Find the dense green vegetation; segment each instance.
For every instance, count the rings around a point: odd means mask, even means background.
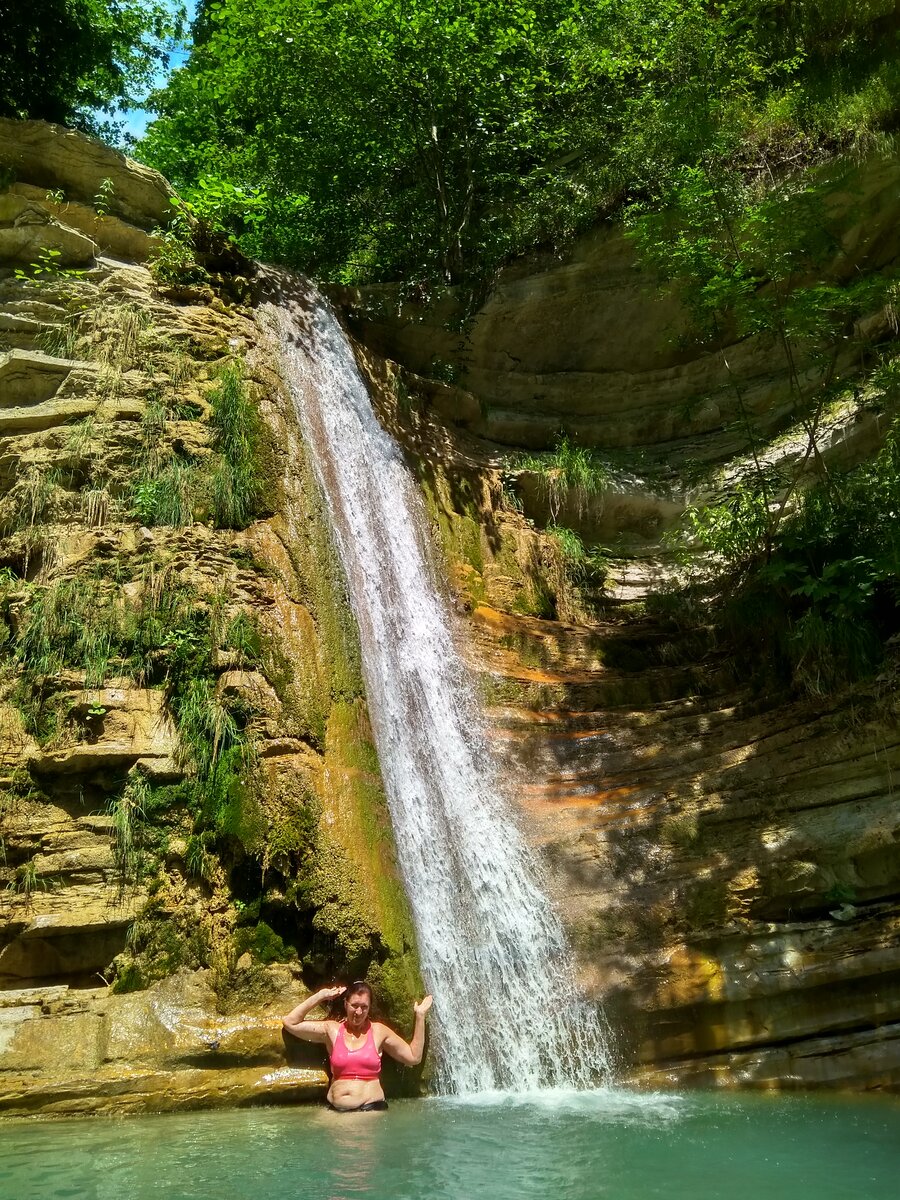
[[[165,62],[167,45],[181,30],[185,10],[163,0],[9,0],[0,0],[0,116],[41,119],[75,125],[93,132],[115,133],[114,127],[104,123],[101,113],[127,108],[147,92],[159,67]]]
[[[870,674],[882,660],[886,641],[900,629],[900,425],[896,419],[883,447],[874,459],[842,475],[833,472],[801,493],[783,518],[775,536],[768,535],[781,505],[767,502],[764,488],[752,480],[737,486],[721,504],[692,512],[693,535],[726,564],[718,613],[726,636],[746,652],[746,661],[760,680],[781,679],[812,695],[826,694],[844,683]],[[895,409],[900,396],[894,362],[883,372]]]
[[[736,165],[749,177],[777,177],[841,148],[869,143],[894,122],[900,68],[894,0],[712,0],[556,0],[538,5],[519,0],[204,0],[197,19],[192,57],[155,99],[160,114],[141,150],[146,159],[167,173],[201,210],[239,233],[249,252],[343,279],[404,278],[422,283],[482,279],[507,257],[536,244],[554,244],[623,202],[662,200],[684,166]]]

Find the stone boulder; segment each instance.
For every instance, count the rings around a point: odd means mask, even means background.
[[[9,939],[0,953],[0,987],[12,980],[38,980],[46,978],[75,977],[102,970],[124,947],[127,929],[146,903],[146,891],[135,889],[124,895],[117,895],[116,890],[77,886],[66,889],[64,894],[48,890],[35,891],[31,896],[17,897],[7,922],[5,934]]]
[[[92,370],[91,364],[70,360],[58,359],[41,353],[13,350],[0,357],[0,407],[6,409],[27,405],[40,404],[54,397],[63,383],[74,369]]]
[[[25,265],[39,265],[47,254],[51,255],[54,268],[64,269],[86,266],[93,263],[98,249],[97,244],[88,236],[55,219],[48,208],[33,198],[10,194],[0,196],[0,262]]]
[[[280,1018],[303,996],[284,967],[270,969],[273,998],[265,1005],[229,1017],[219,1014],[205,973],[182,972],[143,991],[119,996],[104,988],[74,990],[57,986],[19,988],[0,995],[0,1046],[4,1067],[0,1098],[0,1111],[10,1114],[114,1113],[228,1106],[316,1099],[323,1097],[328,1082],[321,1053],[301,1063],[286,1065]]]
[[[56,201],[45,189],[24,183],[17,183],[10,188],[9,197],[23,197],[40,203],[59,222],[79,231],[95,242],[100,250],[120,260],[144,263],[159,244],[159,240],[144,230],[109,213],[99,215],[93,207],[71,200]]]
[[[15,172],[17,178],[32,184],[63,191],[66,199],[92,204],[101,193],[108,211],[145,230],[167,222],[175,192],[160,174],[132,160],[95,139],[78,132],[40,121],[21,121],[0,118],[0,166]],[[105,180],[112,180],[112,189],[105,188]]]

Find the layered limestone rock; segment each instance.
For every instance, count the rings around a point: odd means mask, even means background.
[[[0,991],[0,1050],[4,1069],[0,1076],[0,1113],[45,1115],[108,1114],[275,1103],[320,1098],[328,1082],[320,1056],[308,1055],[305,1064],[286,1064],[280,1013],[295,1001],[296,990],[289,970],[270,968],[270,1002],[263,1010],[226,1016],[217,1011],[218,999],[205,972],[181,972],[131,995],[115,995],[107,987],[75,989],[62,985]]]
[[[45,189],[91,207],[96,217],[110,213],[142,231],[168,224],[174,190],[159,173],[130,159],[99,141],[63,127],[40,121],[20,121],[0,118],[0,161],[6,173],[14,176],[14,183]],[[102,197],[104,213],[97,213],[98,197]]]
[[[399,880],[359,671],[355,627],[293,412],[249,309],[234,301],[247,285],[216,274],[229,254],[183,245],[184,279],[159,273],[153,229],[167,220],[172,192],[161,178],[88,138],[43,124],[0,121],[0,167],[11,184],[0,196],[0,905],[0,1110],[10,1113],[77,1113],[269,1102],[322,1096],[322,1055],[305,1060],[283,1042],[279,1017],[322,981],[369,974],[385,1012],[404,1029],[418,980],[411,924]]]
[[[481,308],[466,323],[463,302],[452,291],[425,304],[415,302],[397,285],[331,289],[357,337],[369,348],[418,375],[453,380],[437,404],[451,423],[490,441],[517,448],[549,448],[562,431],[583,445],[615,450],[643,450],[645,458],[721,460],[741,449],[743,436],[735,424],[742,416],[733,378],[741,379],[742,403],[767,436],[779,431],[789,418],[792,385],[771,338],[763,333],[739,340],[723,354],[699,346],[688,316],[671,297],[661,296],[639,262],[633,245],[616,225],[604,223],[557,257],[523,261],[504,272]],[[820,267],[823,279],[836,282],[891,267],[900,252],[897,233],[899,166],[895,158],[876,158],[861,166],[832,166],[820,182],[829,189],[821,222],[835,248],[832,260]],[[865,355],[865,343],[849,343],[834,367],[838,375],[853,373]],[[890,334],[891,312],[872,312],[865,342]]]
[[[806,697],[740,667],[726,641],[716,637],[699,599],[691,611],[672,604],[681,572],[664,540],[690,504],[708,498],[747,469],[745,434],[735,429],[723,358],[741,375],[754,419],[770,439],[756,449],[761,463],[805,481],[861,463],[878,451],[896,414],[897,397],[868,380],[869,365],[897,334],[888,311],[873,308],[835,363],[844,387],[817,424],[814,454],[805,428],[787,423],[791,382],[783,360],[760,335],[713,355],[691,346],[685,314],[650,290],[624,237],[601,227],[559,261],[526,263],[508,271],[462,335],[454,332],[460,313],[452,294],[428,306],[411,304],[390,287],[338,291],[386,424],[402,440],[421,482],[493,729],[494,740],[531,838],[541,850],[577,955],[584,990],[603,1003],[614,1027],[624,1076],[656,1086],[687,1083],[724,1086],[897,1088],[900,1084],[900,812],[894,792],[900,766],[897,688],[900,644],[890,643],[877,679]],[[891,277],[898,263],[898,166],[881,160],[833,173],[827,208],[837,251],[824,276],[839,281],[850,271]],[[602,486],[589,494],[509,448],[551,447],[561,431],[607,458]],[[563,536],[571,531],[597,552],[580,560],[568,557]]]

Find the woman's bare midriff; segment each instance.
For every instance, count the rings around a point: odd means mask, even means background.
[[[379,1079],[368,1080],[356,1079],[345,1077],[340,1079],[333,1081],[327,1095],[327,1100],[336,1108],[354,1109],[366,1104],[384,1100],[384,1094]]]

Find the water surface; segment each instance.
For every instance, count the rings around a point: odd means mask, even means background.
[[[604,1091],[585,1094],[546,1093],[523,1102],[506,1097],[396,1102],[386,1114],[338,1116],[318,1108],[303,1107],[60,1122],[11,1122],[0,1127],[0,1195],[6,1200],[243,1200],[248,1197],[270,1200],[505,1200],[653,1200],[897,1200],[900,1162],[900,1104],[893,1100],[693,1094],[648,1096]]]

